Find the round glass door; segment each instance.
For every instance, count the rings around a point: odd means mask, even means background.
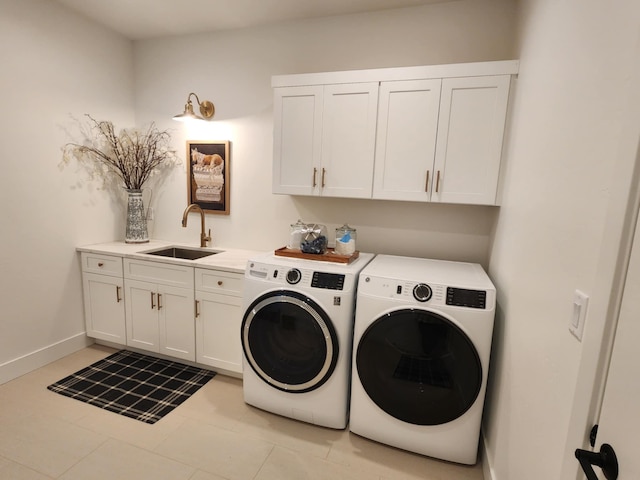
[[[449,422],[461,416],[472,406],[480,391],[482,380],[482,366],[476,350],[468,336],[457,326],[442,316],[425,310],[403,309],[382,316],[369,326],[358,344],[356,358],[357,371],[364,390],[376,405],[390,415],[405,422],[420,425],[437,425]]]
[[[336,333],[328,315],[312,300],[300,293],[289,291],[279,291],[266,294],[255,300],[245,313],[242,325],[242,344],[245,355],[250,365],[259,377],[274,387],[287,392],[300,393],[311,391],[325,383],[334,371],[339,352]]]

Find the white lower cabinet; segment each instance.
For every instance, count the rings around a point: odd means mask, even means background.
[[[198,363],[225,374],[240,377],[242,373],[242,351],[240,333],[242,314],[242,290],[244,274],[238,273],[109,255],[81,252],[84,304],[87,335],[93,338]]]
[[[126,343],[125,312],[123,298],[123,280],[120,278],[83,272],[83,286],[85,318],[87,333],[90,337],[121,343]]]
[[[125,259],[125,278],[127,345],[150,351],[164,354],[181,359],[195,361],[194,296],[193,283],[193,268],[159,263]]]
[[[122,344],[126,343],[125,311],[122,272],[122,258],[113,256],[91,254],[85,252],[81,253],[84,306],[86,328],[88,336],[99,339]]]
[[[240,332],[242,316],[242,293],[243,275],[239,274],[195,268],[196,332],[196,362],[237,374],[242,374],[242,353],[240,337]]]
[[[126,279],[125,284],[127,299],[126,306],[127,320],[127,345],[150,351],[157,352],[188,360],[195,360],[195,339],[193,301],[193,290],[183,288]]]

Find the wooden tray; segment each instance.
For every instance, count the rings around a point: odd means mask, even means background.
[[[311,254],[302,252],[300,249],[292,249],[285,247],[283,247],[278,249],[274,252],[276,256],[280,256],[310,260],[349,264],[359,257],[359,250],[350,255],[346,255],[336,254],[334,248],[328,248],[326,254]]]

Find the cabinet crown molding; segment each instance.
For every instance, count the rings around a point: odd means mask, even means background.
[[[397,67],[329,72],[277,75],[272,77],[272,87],[304,86],[346,83],[391,81],[421,79],[463,77],[474,76],[509,75],[518,75],[519,60],[506,60],[502,61],[465,63],[423,66]]]

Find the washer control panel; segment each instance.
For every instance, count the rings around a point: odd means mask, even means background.
[[[322,272],[314,271],[312,276],[311,287],[318,288],[322,288],[334,290],[343,290],[344,286],[345,279],[345,275],[341,274],[324,273]]]
[[[329,290],[344,291],[349,291],[355,287],[355,275],[351,274],[333,273],[303,268],[267,265],[256,262],[251,262],[246,270],[245,275],[250,278],[261,280],[278,284],[291,285]]]

